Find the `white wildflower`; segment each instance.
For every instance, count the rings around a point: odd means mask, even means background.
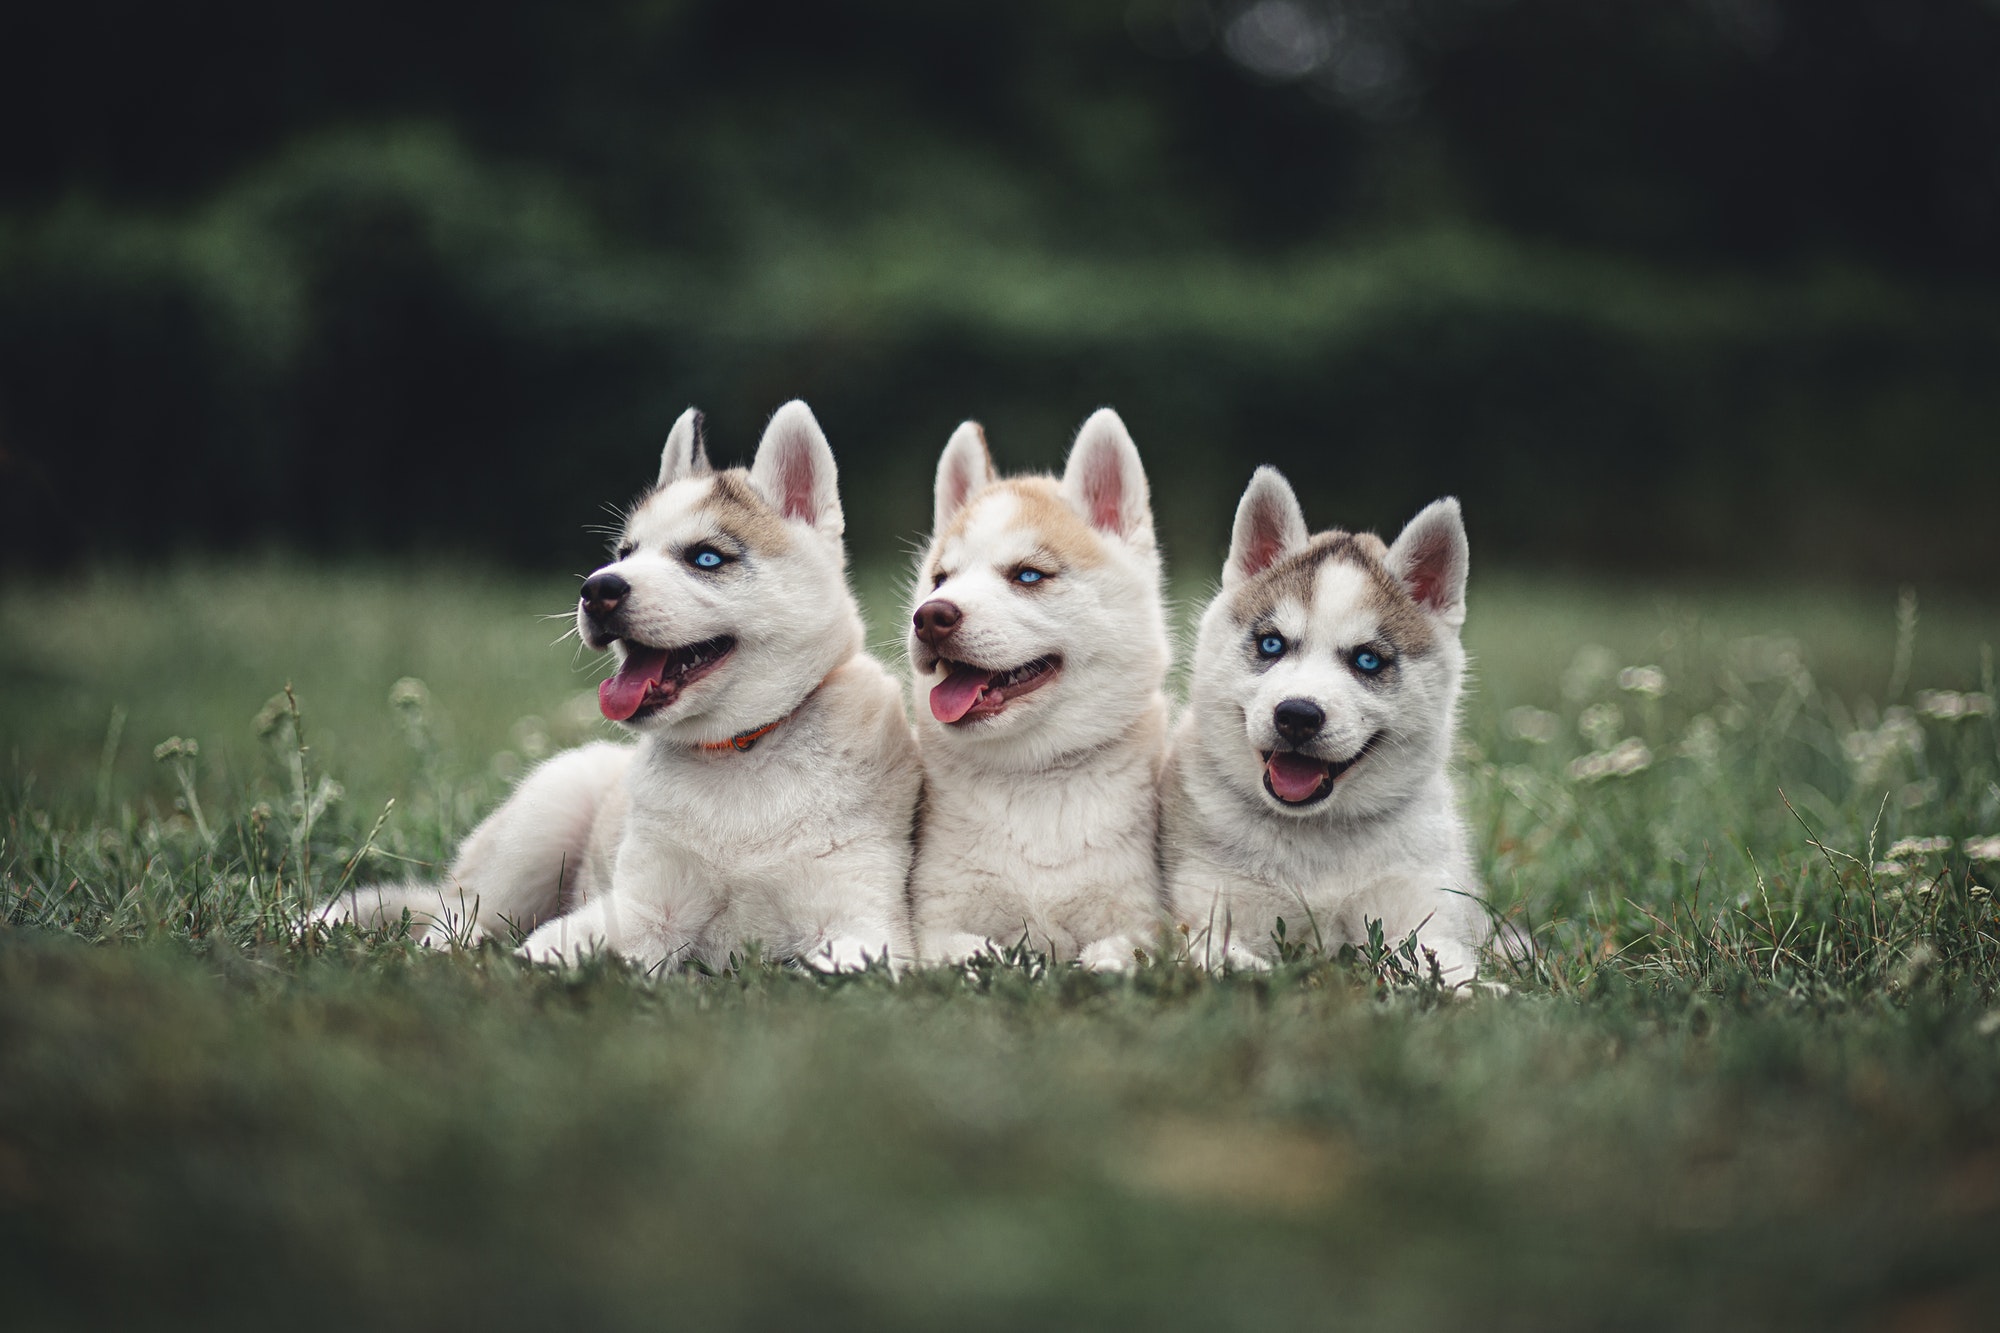
[[[1858,729],[1843,738],[1843,750],[1863,782],[1877,782],[1899,756],[1921,754],[1924,742],[1923,731],[1910,710],[1899,706],[1887,710],[1879,727]]]
[[[1623,730],[1624,720],[1622,712],[1616,704],[1601,703],[1592,706],[1584,711],[1579,718],[1578,727],[1580,733],[1601,749],[1609,748]]]
[[[2000,835],[1989,835],[1981,837],[1966,839],[1962,850],[1969,860],[1985,862],[2000,861]]]
[[[1510,738],[1540,745],[1550,743],[1561,734],[1561,718],[1555,713],[1530,706],[1519,706],[1509,710],[1503,717],[1503,732]]]
[[[1903,863],[1893,860],[1885,860],[1874,864],[1871,869],[1875,878],[1900,878],[1906,876],[1909,872],[1908,867]]]
[[[390,706],[400,709],[406,708],[421,709],[428,707],[431,698],[425,681],[415,677],[402,677],[392,685],[389,695]]]
[[[1888,855],[1892,858],[1933,855],[1950,851],[1954,844],[1953,839],[1946,836],[1908,837],[1897,840],[1888,848]]]
[[[1919,691],[1915,697],[1916,711],[1924,716],[1943,721],[1954,721],[1966,718],[1990,715],[1994,710],[1994,700],[1990,695],[1983,693],[1963,693],[1947,690]]]
[[[1688,731],[1679,748],[1681,754],[1705,765],[1713,765],[1719,761],[1721,753],[1721,737],[1720,730],[1715,720],[1707,714],[1701,714],[1691,720]]]
[[[1568,771],[1571,778],[1578,781],[1592,782],[1614,777],[1626,777],[1642,771],[1651,766],[1653,758],[1651,750],[1644,742],[1635,737],[1629,737],[1612,747],[1580,757],[1572,762]]]
[[[1668,688],[1666,675],[1657,665],[1629,666],[1618,673],[1617,682],[1620,689],[1650,698],[1658,698],[1665,694]]]

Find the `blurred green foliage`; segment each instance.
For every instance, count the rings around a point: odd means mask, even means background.
[[[1286,467],[1316,522],[1388,527],[1438,492],[1464,496],[1480,551],[1573,566],[1767,564],[1854,575],[1979,580],[2000,550],[1984,512],[2000,478],[2000,308],[1991,240],[2000,216],[2000,9],[1982,0],[1691,0],[1603,5],[1564,0],[1260,0],[1016,6],[632,4],[153,6],[97,0],[9,10],[0,34],[0,560],[46,562],[184,547],[468,551],[581,571],[595,559],[582,527],[649,480],[653,445],[690,400],[709,410],[721,454],[746,453],[766,412],[794,394],[815,404],[842,460],[855,546],[877,556],[923,525],[934,454],[957,419],[980,416],[1005,464],[1050,465],[1089,408],[1110,401],[1126,414],[1153,470],[1170,551],[1197,572],[1212,566],[1234,492],[1258,461]]]

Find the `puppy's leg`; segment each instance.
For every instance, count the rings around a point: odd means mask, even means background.
[[[576,899],[594,822],[621,782],[632,758],[631,748],[606,742],[589,745],[557,755],[527,775],[508,799],[466,839],[448,879],[469,900],[477,900],[477,925],[488,933],[510,925],[529,932]]]
[[[327,923],[349,921],[376,929],[396,922],[407,909],[425,944],[439,946],[458,940],[470,943],[511,925],[527,930],[551,916],[573,895],[585,861],[593,821],[622,778],[632,752],[625,747],[603,742],[563,753],[537,768],[466,840],[442,884],[407,883],[358,887],[344,891],[322,907],[317,919]]]
[[[414,938],[427,947],[443,947],[456,940],[475,941],[481,936],[474,900],[457,885],[409,882],[352,887],[344,890],[320,909],[314,920],[327,925],[350,922],[367,929],[385,929],[400,921],[407,910]]]
[[[572,962],[589,953],[609,951],[650,969],[676,967],[695,955],[697,943],[705,938],[726,904],[724,895],[707,866],[688,861],[646,835],[643,828],[629,824],[618,850],[609,890],[535,929],[517,952],[536,962]]]
[[[990,951],[999,952],[1000,946],[991,938],[974,933],[955,931],[933,931],[926,934],[921,945],[921,957],[924,962],[934,964],[956,965],[984,952]]]
[[[780,912],[794,936],[793,957],[823,972],[860,971],[873,962],[887,962],[893,972],[909,965],[912,957],[911,931],[902,896],[902,884],[907,874],[907,856],[899,840],[888,846],[854,845],[835,855],[818,859],[809,874],[786,894]]]
[[[1136,969],[1139,944],[1133,937],[1125,934],[1117,934],[1096,941],[1078,952],[1077,962],[1087,970],[1105,972],[1128,972]]]

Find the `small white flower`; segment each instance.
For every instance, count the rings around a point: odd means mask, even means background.
[[[1897,840],[1888,849],[1888,857],[1895,858],[1939,854],[1951,851],[1954,839],[1944,836],[1925,837],[1909,837]]]
[[[1872,867],[1872,874],[1877,878],[1900,878],[1905,876],[1909,873],[1906,865],[1893,859],[1876,863]]]
[[[1843,738],[1843,750],[1862,781],[1871,783],[1880,780],[1888,768],[1899,756],[1921,754],[1924,743],[1923,732],[1910,709],[1894,706],[1886,712],[1879,727],[1857,729]]]
[[[1678,748],[1681,754],[1703,764],[1713,764],[1719,761],[1721,753],[1721,737],[1720,730],[1715,720],[1707,714],[1700,714],[1690,721],[1688,732]]]
[[[392,685],[389,695],[389,701],[392,707],[421,709],[427,707],[430,701],[428,688],[424,681],[415,677],[405,677],[398,680]]]
[[[1658,698],[1666,693],[1668,687],[1666,675],[1659,667],[1652,665],[1628,667],[1619,672],[1617,682],[1620,689],[1629,692],[1637,693],[1649,698]]]
[[[1653,758],[1650,748],[1636,737],[1629,737],[1614,747],[1580,757],[1572,762],[1568,771],[1573,780],[1592,782],[1614,777],[1631,776],[1651,766]]]
[[[1579,732],[1601,749],[1608,749],[1623,730],[1623,713],[1616,704],[1600,703],[1584,710],[1578,721]]]
[[[1954,721],[1970,717],[1984,716],[1993,712],[1994,702],[1991,696],[1983,693],[1963,693],[1947,690],[1919,691],[1915,697],[1916,711],[1928,717],[1943,721]]]
[[[1503,731],[1508,737],[1538,745],[1549,743],[1558,737],[1561,731],[1561,718],[1555,713],[1529,706],[1519,706],[1509,710],[1503,717]]]
[[[2000,835],[1989,835],[1981,837],[1967,839],[1963,845],[1963,851],[1969,860],[1986,862],[2000,861]]]

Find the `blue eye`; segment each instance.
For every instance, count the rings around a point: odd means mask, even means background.
[[[1022,584],[1032,584],[1041,581],[1045,576],[1041,571],[1031,568],[1025,568],[1018,571],[1014,576],[1015,581]]]
[[[1384,665],[1383,659],[1375,652],[1366,648],[1356,650],[1352,660],[1355,668],[1367,675],[1374,675],[1381,671]]]
[[[1269,634],[1260,638],[1257,644],[1257,650],[1260,656],[1269,659],[1274,659],[1282,655],[1288,646],[1286,641],[1282,636],[1275,634]]]
[[[720,553],[709,547],[696,547],[688,553],[687,558],[692,565],[705,570],[713,570],[719,568],[725,563],[725,559]]]

